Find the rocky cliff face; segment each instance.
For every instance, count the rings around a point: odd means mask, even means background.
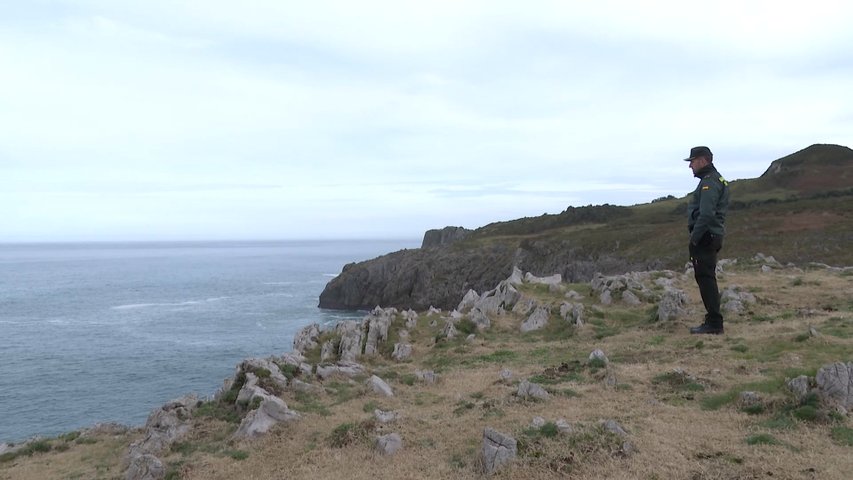
[[[568,282],[589,281],[595,273],[614,274],[626,271],[662,268],[661,261],[632,260],[616,255],[591,255],[565,242],[536,241],[519,244],[501,244],[472,246],[452,245],[422,249],[400,251],[371,260],[345,266],[340,275],[328,283],[320,297],[319,307],[334,309],[371,309],[376,306],[423,310],[433,306],[445,309],[453,309],[469,289],[482,293],[510,275],[515,267],[540,275],[559,273]]]
[[[442,229],[438,229],[428,230],[425,234],[422,243],[422,248],[427,248],[438,247],[448,245],[465,238],[472,231],[461,227],[455,227],[449,226]]]

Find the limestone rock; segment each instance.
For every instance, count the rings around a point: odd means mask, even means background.
[[[504,279],[495,289],[485,292],[475,306],[488,315],[495,315],[502,314],[505,309],[511,309],[522,296],[515,287]]]
[[[584,324],[584,315],[585,309],[584,305],[580,303],[575,303],[572,310],[572,315],[574,322],[577,327],[582,327]]]
[[[530,427],[536,428],[540,428],[544,426],[546,424],[546,420],[542,417],[538,416],[533,418],[531,422]]]
[[[336,353],[335,345],[333,341],[329,340],[329,341],[324,342],[321,348],[321,357],[320,355],[321,362],[325,362],[330,361],[335,359]]]
[[[388,397],[393,397],[394,395],[393,391],[389,385],[383,380],[379,377],[373,374],[366,382],[367,386],[374,392]]]
[[[410,344],[396,343],[392,354],[392,358],[398,362],[407,360],[411,357],[413,349],[412,345]]]
[[[521,297],[517,303],[513,306],[512,312],[519,315],[528,315],[532,311],[538,306],[538,302],[534,299],[530,297]]]
[[[565,294],[565,298],[569,300],[579,301],[583,299],[583,296],[576,291],[574,290],[570,290]]]
[[[684,314],[687,303],[687,297],[683,290],[672,288],[666,288],[658,306],[657,318],[661,321],[668,321],[673,320]]]
[[[756,392],[750,391],[744,391],[739,393],[738,404],[742,407],[750,407],[762,404],[761,398]]]
[[[513,372],[508,369],[504,368],[500,371],[499,376],[499,378],[501,382],[506,383],[510,383],[513,377]]]
[[[469,319],[477,326],[478,330],[484,330],[490,328],[491,324],[491,321],[488,315],[477,307],[473,307],[468,315]]]
[[[313,394],[318,394],[324,391],[322,387],[305,382],[298,379],[294,378],[291,383],[291,389],[298,392]]]
[[[338,356],[341,361],[352,362],[356,361],[361,354],[363,331],[361,325],[357,322],[353,320],[346,320],[338,323],[335,328],[336,334],[340,336],[340,340],[338,348]]]
[[[565,435],[570,434],[574,432],[574,427],[568,422],[564,419],[560,418],[555,423],[557,428],[560,433]]]
[[[798,401],[802,401],[810,392],[810,380],[808,376],[802,375],[788,381],[787,384],[788,389],[794,394]]]
[[[166,474],[166,470],[164,465],[156,456],[149,454],[143,454],[130,459],[129,466],[125,474],[125,480],[163,480]]]
[[[375,409],[373,413],[376,421],[382,424],[392,423],[398,420],[400,416],[398,412],[392,411],[384,411],[379,409]]]
[[[238,371],[245,372],[268,372],[268,381],[272,383],[277,389],[283,390],[287,388],[289,382],[287,378],[282,372],[278,364],[274,363],[273,358],[251,358],[242,361],[238,366]]]
[[[345,362],[341,361],[331,365],[318,365],[317,367],[316,374],[320,379],[325,380],[333,376],[341,376],[351,378],[363,374],[365,371],[364,367],[360,364],[353,362]]]
[[[463,314],[457,310],[454,309],[450,314],[449,317],[455,321],[458,321],[464,317],[464,314]]]
[[[609,363],[609,360],[605,353],[601,350],[600,349],[596,349],[590,353],[589,357],[588,357],[590,361],[594,360],[595,359],[601,360],[605,365]]]
[[[452,244],[467,237],[472,231],[463,227],[453,226],[448,226],[441,229],[431,229],[426,231],[423,238],[421,249],[427,249],[436,248]]]
[[[442,312],[441,309],[436,308],[432,306],[430,306],[428,310],[427,316],[428,315],[441,315]]]
[[[631,290],[627,290],[622,293],[622,301],[628,305],[633,306],[637,306],[642,304],[642,302]]]
[[[559,274],[555,274],[550,276],[544,277],[538,277],[529,272],[525,275],[524,280],[528,283],[535,284],[554,285],[559,285],[562,281],[562,276]]]
[[[550,318],[550,312],[548,308],[540,306],[521,324],[520,330],[523,333],[543,328],[547,325]]]
[[[301,417],[297,412],[290,410],[287,406],[284,401],[277,397],[269,397],[263,400],[259,407],[245,416],[234,435],[235,438],[255,438],[266,433],[274,426],[280,422],[288,422],[297,420]]]
[[[514,266],[511,274],[507,281],[510,285],[521,285],[523,282],[523,272],[519,268]]]
[[[479,294],[475,291],[473,289],[469,289],[457,307],[457,310],[461,312],[465,312],[473,308],[480,299]]]
[[[455,324],[451,321],[447,321],[442,331],[442,335],[448,339],[453,339],[458,335],[458,331],[455,326]]]
[[[826,365],[819,369],[815,378],[818,390],[822,398],[828,403],[832,405],[837,405],[849,411],[853,406],[853,362],[845,363],[838,362],[833,364]]]
[[[609,290],[605,290],[599,295],[599,300],[602,305],[611,305],[612,303],[612,295],[610,290],[608,289]]]
[[[466,338],[466,343],[473,343],[476,339],[476,335],[472,333],[473,334],[469,334]]]
[[[364,355],[372,356],[378,354],[379,344],[387,340],[389,327],[393,319],[393,315],[396,309],[390,309],[384,310],[377,306],[361,323],[366,332],[366,339],[364,349]]]
[[[570,321],[572,320],[572,312],[574,307],[572,303],[568,302],[563,302],[560,306],[560,315],[563,320]]]
[[[299,330],[294,337],[293,344],[293,351],[303,354],[309,350],[316,348],[318,345],[318,341],[320,334],[320,328],[318,324],[314,323]]]
[[[546,390],[541,386],[537,384],[529,382],[528,380],[524,380],[518,385],[517,396],[524,399],[532,398],[538,400],[547,400],[550,396]]]
[[[512,437],[488,427],[484,429],[482,449],[481,453],[483,470],[487,474],[492,474],[514,460],[517,455],[517,441]]]
[[[809,325],[809,335],[812,337],[820,337],[821,335],[819,331],[813,326]]]
[[[415,375],[418,379],[428,384],[432,384],[436,383],[438,377],[436,373],[432,370],[416,370]]]
[[[610,419],[612,420],[606,420],[601,422],[602,426],[605,430],[615,434],[623,438],[628,436],[627,432],[617,421]]]
[[[382,455],[392,455],[394,454],[403,448],[403,442],[401,436],[396,433],[392,433],[378,437],[375,444],[375,450]]]
[[[417,327],[418,315],[414,310],[410,309],[403,312],[403,317],[406,322],[406,328],[411,330]]]

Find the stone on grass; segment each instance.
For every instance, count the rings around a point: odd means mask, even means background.
[[[473,289],[469,289],[457,307],[457,310],[461,312],[465,312],[469,310],[474,307],[474,306],[480,298],[479,294],[475,291]]]
[[[512,380],[513,376],[513,372],[508,369],[504,368],[500,371],[499,375],[500,381],[504,383],[508,383]]]
[[[570,434],[574,432],[574,427],[569,422],[562,418],[559,418],[555,423],[558,430],[561,434]]]
[[[544,277],[538,277],[529,272],[525,276],[524,280],[528,283],[535,284],[558,285],[562,282],[562,278],[561,274],[554,274],[550,276]]]
[[[591,352],[588,358],[591,362],[596,359],[599,360],[605,364],[605,365],[609,363],[609,360],[605,353],[600,349],[596,349]]]
[[[403,442],[401,436],[395,432],[390,434],[384,435],[377,438],[375,446],[375,450],[382,455],[392,455],[394,454],[403,448]]]
[[[635,294],[629,290],[627,290],[622,293],[622,301],[628,305],[633,306],[637,306],[642,304],[642,301],[638,298],[636,294]]]
[[[840,406],[847,410],[853,409],[853,362],[845,363],[838,362],[833,364],[825,365],[817,372],[816,379],[817,388],[822,398],[828,403],[834,406]]]
[[[131,459],[129,466],[125,474],[125,480],[163,480],[166,474],[166,470],[164,465],[156,456],[149,454],[142,454]]]
[[[600,303],[604,305],[611,305],[612,303],[612,295],[610,290],[605,290],[600,294],[599,299]]]
[[[340,361],[335,364],[329,365],[318,365],[316,371],[318,377],[323,380],[327,379],[333,376],[341,376],[351,378],[363,374],[365,370],[361,364],[353,362],[348,362]]]
[[[399,413],[394,411],[385,411],[378,409],[374,409],[374,415],[375,419],[380,423],[385,424],[397,421],[399,418]]]
[[[798,401],[802,401],[810,392],[810,380],[808,376],[802,375],[788,381],[787,384],[788,389],[793,393]]]
[[[611,420],[605,420],[601,422],[603,428],[607,431],[615,434],[619,436],[624,438],[628,436],[627,432],[619,423],[614,420],[610,419]]]
[[[318,385],[314,385],[300,380],[295,377],[291,382],[291,388],[295,391],[303,393],[318,394],[322,392],[323,388]]]
[[[383,380],[379,377],[373,374],[366,382],[367,386],[371,389],[372,392],[380,394],[389,397],[393,397],[394,395],[393,391],[389,385]]]
[[[539,428],[543,427],[546,423],[546,421],[543,417],[539,416],[533,418],[531,422],[530,427],[535,428]]]
[[[411,344],[398,343],[394,345],[394,350],[392,354],[392,358],[398,362],[408,360],[412,355],[412,350],[413,348]]]
[[[475,341],[476,337],[476,335],[472,333],[473,334],[469,334],[466,338],[466,342],[468,343],[472,343]]]
[[[547,325],[550,317],[550,312],[548,308],[540,306],[522,323],[520,329],[522,333],[542,329]]]
[[[583,299],[583,296],[576,291],[574,290],[570,290],[565,294],[565,298],[569,299],[570,300],[574,300],[579,301]]]
[[[657,317],[659,321],[668,321],[673,320],[684,314],[687,303],[687,297],[684,291],[673,288],[666,288],[658,306]]]
[[[744,391],[739,393],[738,404],[742,407],[751,407],[756,406],[761,404],[761,398],[756,392],[750,391]]]
[[[530,398],[538,400],[547,400],[550,396],[546,390],[541,386],[537,384],[529,382],[528,380],[524,380],[518,385],[517,396],[524,399],[528,399]]]
[[[469,319],[477,326],[478,330],[483,330],[489,328],[491,325],[491,321],[488,315],[477,307],[471,309],[468,315]]]
[[[809,328],[809,333],[811,337],[820,337],[821,335],[819,331],[813,326],[810,325]]]
[[[415,375],[418,379],[428,384],[432,384],[436,383],[437,379],[437,374],[432,370],[416,370]]]
[[[481,453],[483,470],[487,474],[492,474],[511,462],[517,457],[517,441],[512,437],[497,431],[487,426],[484,430]]]
[[[300,417],[299,413],[289,409],[284,401],[277,397],[269,397],[261,402],[260,406],[245,416],[234,435],[235,438],[256,438],[268,432],[274,426],[281,422],[288,422],[298,420]]]

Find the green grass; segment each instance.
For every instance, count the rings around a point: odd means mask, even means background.
[[[701,400],[701,405],[704,410],[716,410],[735,401],[741,392],[746,391],[753,391],[771,394],[781,392],[785,384],[784,378],[772,378],[770,379],[738,385],[722,393],[707,396]]]
[[[372,419],[358,423],[344,423],[335,427],[327,439],[330,445],[334,448],[342,448],[357,443],[361,443],[367,440],[369,436],[375,429],[375,424]]]
[[[737,344],[729,348],[733,351],[742,353],[746,353],[749,349],[746,345],[741,344]]]
[[[747,437],[746,442],[749,445],[783,445],[783,443],[771,435],[769,434],[758,434]]]
[[[831,431],[831,436],[834,441],[842,446],[846,446],[853,447],[853,428],[848,427],[844,426],[834,427]]]
[[[327,416],[331,415],[331,412],[327,406],[311,393],[297,391],[294,396],[295,400],[293,407],[296,411],[307,413],[314,413],[323,416]],[[339,402],[343,403],[349,399]]]
[[[498,350],[489,354],[488,354],[475,357],[475,361],[479,362],[488,363],[505,363],[517,360],[519,356],[517,352],[509,350]]]

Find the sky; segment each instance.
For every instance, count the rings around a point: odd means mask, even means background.
[[[633,205],[668,195],[685,196],[696,184],[684,159],[693,145],[709,145],[721,173],[729,180],[758,177],[776,159],[816,143],[853,144],[853,3],[842,1],[781,2],[775,1],[445,1],[119,0],[0,0],[0,242],[372,238],[420,238],[425,230],[451,225],[469,228],[591,204]]]

